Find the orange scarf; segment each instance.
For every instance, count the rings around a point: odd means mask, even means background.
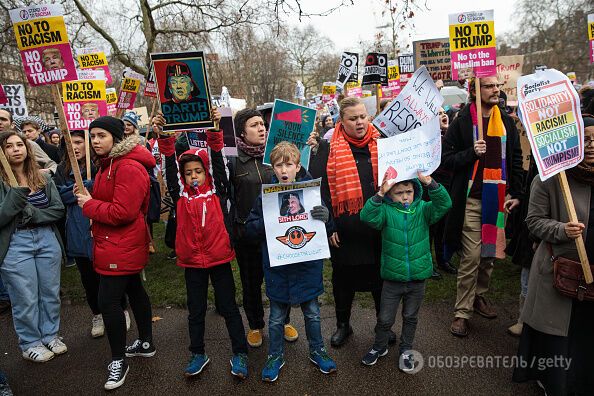
[[[377,185],[378,166],[377,143],[377,139],[380,133],[369,123],[365,136],[361,139],[353,139],[347,135],[341,122],[337,122],[330,144],[330,152],[326,170],[331,197],[334,216],[339,216],[345,212],[351,215],[359,213],[363,206],[364,202],[359,176],[355,160],[349,144],[359,148],[368,146],[370,152],[372,163],[374,183]]]

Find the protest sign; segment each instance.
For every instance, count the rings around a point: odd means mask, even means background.
[[[378,139],[378,172],[379,176],[377,185],[381,185],[383,176],[390,167],[397,173],[392,172],[397,182],[410,179],[417,177],[417,171],[421,170],[424,175],[429,175],[439,166],[441,159],[441,135],[438,117],[433,117],[429,122],[415,129],[388,138]]]
[[[296,83],[295,92],[294,98],[300,100],[304,100],[305,98],[305,88],[302,82],[301,81],[297,81]]]
[[[5,97],[5,103],[0,105],[0,109],[3,109],[9,111],[13,117],[24,117],[28,116],[28,111],[26,103],[25,94],[25,90],[24,85],[18,84],[16,85],[1,85],[4,91]]]
[[[62,83],[63,93],[63,103],[67,124],[69,130],[83,130],[87,129],[92,121],[98,117],[107,115],[107,109],[104,74],[102,72],[97,74],[98,79],[83,79],[65,82]]]
[[[336,80],[336,86],[343,90],[345,83],[350,81],[355,83],[358,79],[358,54],[349,52],[343,52],[341,56],[341,60]]]
[[[205,59],[202,52],[178,52],[174,53],[168,53],[150,54],[154,65],[159,99],[162,111],[167,123],[163,130],[170,131],[200,128],[209,128],[215,126],[211,120],[211,111],[210,90],[208,84]]]
[[[496,75],[496,43],[494,25],[494,13],[492,9],[485,11],[476,11],[453,14],[449,14],[449,31],[452,77],[453,80],[475,76],[479,78],[492,76]]]
[[[583,122],[581,117],[579,96],[566,76],[554,69],[548,69],[529,75],[520,77],[517,84],[518,96],[521,118],[526,130],[541,179],[545,180],[564,170],[574,167],[583,160],[584,150],[583,142],[584,134]]]
[[[117,108],[120,113],[122,110],[133,109],[136,98],[140,88],[141,83],[144,78],[144,76],[136,72],[129,68],[125,68],[121,85],[117,103]]]
[[[114,116],[116,116],[115,115],[117,111],[117,107],[116,106],[118,98],[117,93],[115,88],[108,88],[107,87],[106,92],[106,93],[107,115]]]
[[[112,79],[108,65],[107,59],[105,53],[97,49],[90,48],[86,48],[77,51],[77,57],[79,68],[83,70],[87,69],[94,70],[102,70],[105,75],[106,84],[108,85],[112,84]]]
[[[417,69],[422,66],[426,66],[427,70],[434,81],[441,80],[447,85],[453,84],[451,73],[451,66],[450,45],[449,38],[438,38],[436,39],[422,40],[413,42],[413,49],[415,65]]]
[[[401,74],[412,73],[416,72],[415,71],[414,56],[411,54],[407,54],[399,56],[398,57],[399,70]]]
[[[364,105],[366,109],[368,115],[373,115],[377,114],[378,104],[378,103],[377,99],[375,95],[372,95],[370,91],[366,91],[370,94],[366,96],[364,95],[361,99],[361,101]]]
[[[223,136],[224,146],[223,153],[227,156],[237,156],[236,138],[232,114],[232,109],[228,107],[221,107],[219,110],[221,114],[221,119],[219,125],[220,129],[223,130]],[[192,148],[207,148],[206,139],[206,129],[195,129],[193,130],[189,130],[185,132],[187,137],[189,146]]]
[[[145,88],[143,94],[146,97],[151,97],[156,98],[157,96],[157,88],[155,80],[155,76],[154,67],[152,63],[151,63],[150,67],[149,72],[146,79]]]
[[[270,165],[270,154],[275,145],[282,141],[286,141],[295,144],[301,152],[301,163],[304,168],[308,170],[310,155],[310,148],[306,143],[311,133],[314,129],[316,116],[316,111],[310,108],[277,99],[275,100],[271,118],[269,132],[267,138],[263,162]]]
[[[321,179],[287,184],[268,184],[262,185],[262,204],[270,267],[301,263],[300,262],[329,258],[330,254],[325,226],[324,222],[312,218],[310,212],[314,206],[321,206],[321,196],[320,192]]]
[[[145,106],[134,108],[130,111],[133,111],[137,116],[137,120],[139,129],[143,129],[149,125],[149,115],[148,110],[146,106]]]
[[[423,66],[416,71],[411,79],[400,93],[372,122],[375,127],[385,136],[391,136],[403,133],[416,128],[427,123],[428,121],[437,116],[439,109],[444,100],[435,84],[431,78],[425,66]]]
[[[497,57],[497,72],[499,76],[501,76],[502,81],[499,81],[504,84],[501,89],[507,96],[508,103],[517,101],[517,79],[522,75],[522,71],[524,59],[524,55],[514,55],[510,56],[503,56]]]
[[[357,97],[362,97],[362,88],[360,80],[355,82],[347,82],[346,85],[346,96]]]
[[[594,14],[590,14],[587,16],[588,28],[589,47],[590,57],[590,63],[594,63]]]
[[[336,96],[336,91],[337,85],[333,82],[324,82],[322,86],[322,100],[324,103],[332,101]]]
[[[1,84],[0,86],[0,105],[3,105],[8,103],[8,99],[4,90],[3,86]]]
[[[63,16],[63,7],[59,4],[47,4],[14,9],[9,11],[26,76],[31,86],[39,86],[77,79],[76,70],[67,34]]]
[[[377,53],[373,52],[367,54],[365,64],[362,85],[366,85],[379,84],[384,86],[388,86],[387,73],[387,54],[381,53]]]
[[[398,61],[394,60],[388,60],[388,86],[382,88],[382,98],[395,98],[400,91],[400,77]]]

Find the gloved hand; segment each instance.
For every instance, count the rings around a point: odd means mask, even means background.
[[[321,206],[314,206],[312,210],[310,212],[312,217],[317,220],[323,221],[324,223],[328,222],[329,218],[329,211],[326,207],[319,205]]]

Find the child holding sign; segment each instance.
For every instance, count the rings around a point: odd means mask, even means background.
[[[425,176],[418,172],[418,179],[407,180],[396,183],[389,175],[390,167],[384,178],[380,191],[366,202],[360,214],[361,220],[373,228],[382,231],[381,275],[383,282],[380,309],[375,330],[375,341],[373,346],[363,358],[362,363],[366,365],[374,365],[378,358],[387,355],[390,330],[394,323],[400,300],[403,300],[402,316],[403,320],[399,352],[399,369],[409,373],[415,369],[414,356],[410,353],[415,334],[419,311],[424,295],[426,279],[431,277],[433,269],[429,235],[429,226],[435,223],[444,216],[451,206],[451,202],[448,192],[429,176]],[[431,202],[422,201],[423,184],[428,189]]]
[[[242,319],[235,300],[235,286],[230,262],[235,258],[235,253],[231,245],[227,227],[227,209],[228,183],[222,151],[224,145],[222,131],[217,129],[206,132],[209,149],[191,149],[184,152],[176,162],[175,155],[175,137],[159,138],[159,147],[161,154],[165,156],[166,176],[169,191],[177,209],[177,225],[175,246],[177,255],[177,264],[185,269],[185,279],[186,283],[191,357],[184,374],[188,377],[199,374],[210,360],[204,349],[205,318],[209,277],[213,286],[219,312],[224,317],[232,346],[233,355],[230,361],[232,374],[242,379],[246,378],[248,374],[247,343]],[[163,132],[158,128],[166,123],[164,118],[160,113],[153,122],[157,127],[157,132]],[[214,108],[212,118],[217,125],[221,117],[219,111]]]
[[[317,297],[323,293],[322,273],[323,269],[323,260],[317,260],[275,267],[270,267],[263,217],[262,197],[260,196],[251,212],[246,224],[246,233],[248,238],[260,240],[262,245],[262,257],[266,287],[266,293],[270,300],[269,337],[270,338],[268,359],[262,372],[262,380],[268,382],[274,382],[278,377],[280,370],[285,364],[283,353],[283,339],[285,319],[292,304],[300,304],[304,315],[307,336],[310,350],[309,358],[325,375],[337,371],[335,362],[328,356],[321,333],[320,318],[320,309]],[[301,172],[300,151],[293,143],[281,142],[271,150],[270,158],[275,174],[273,181],[282,184],[311,179],[307,172]],[[329,211],[325,206],[315,206],[311,212],[311,216],[315,219],[326,223],[329,236],[331,225]]]

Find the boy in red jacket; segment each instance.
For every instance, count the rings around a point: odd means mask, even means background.
[[[205,316],[207,307],[207,297],[209,276],[212,283],[219,311],[224,318],[232,344],[233,355],[230,361],[232,374],[242,379],[247,378],[247,344],[242,319],[235,300],[235,286],[230,263],[235,257],[226,226],[228,180],[222,155],[223,143],[223,134],[221,130],[215,129],[206,132],[209,149],[191,149],[181,154],[176,162],[175,155],[175,137],[159,138],[159,145],[161,152],[165,157],[165,161],[168,190],[176,205],[177,228],[175,245],[177,254],[177,264],[185,269],[185,278],[186,282],[191,358],[185,370],[185,376],[189,377],[199,374],[209,361],[204,349]],[[157,127],[164,124],[164,118],[159,114],[153,122]],[[212,118],[217,125],[220,118],[220,113],[214,108]]]

